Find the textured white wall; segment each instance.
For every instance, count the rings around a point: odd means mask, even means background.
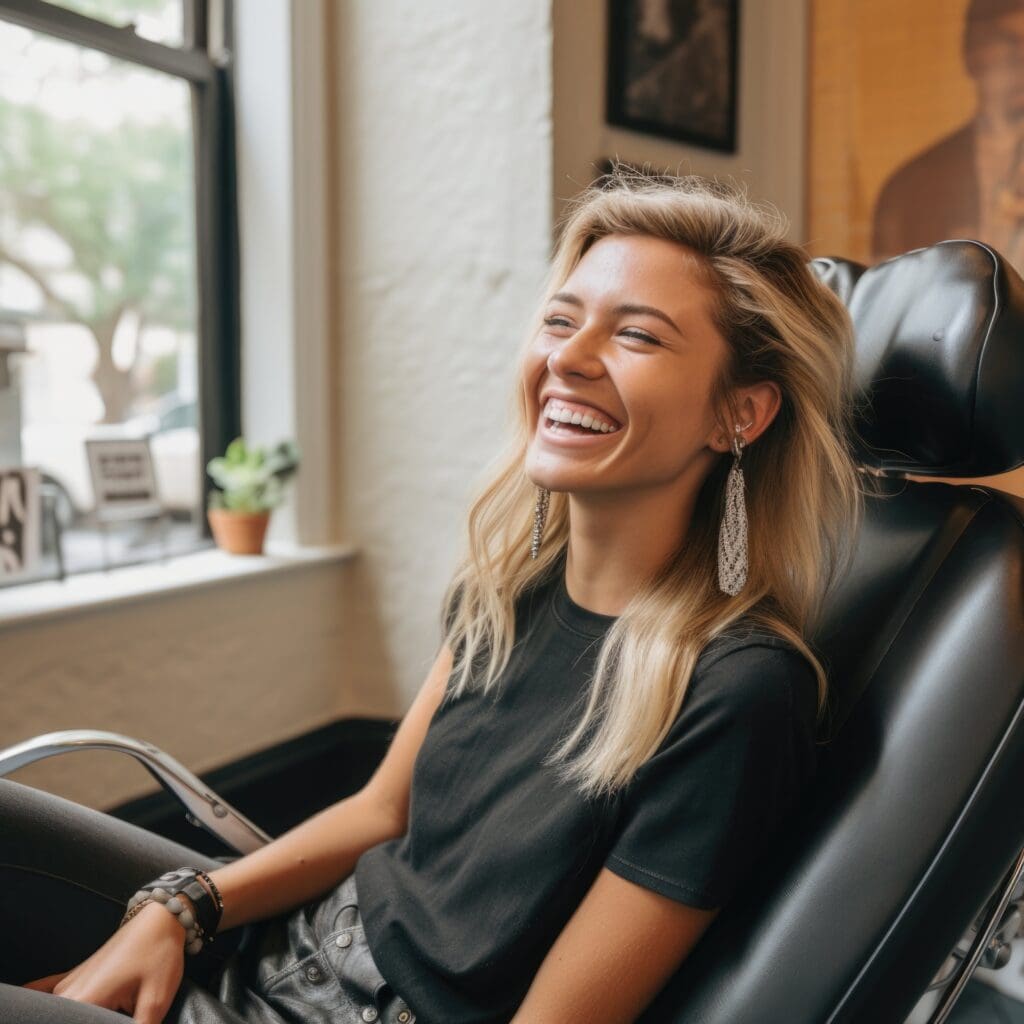
[[[404,712],[437,651],[439,602],[453,564],[471,485],[501,445],[516,352],[541,284],[550,243],[551,109],[549,0],[374,0],[348,0],[332,5],[334,47],[336,248],[338,276],[333,319],[338,329],[338,435],[341,441],[340,490],[345,538],[364,552],[354,572],[349,607],[360,641],[345,659],[359,713]]]

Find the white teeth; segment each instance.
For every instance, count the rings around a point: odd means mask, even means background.
[[[574,412],[566,407],[557,407],[554,400],[549,400],[544,409],[544,417],[556,423],[566,423],[581,426],[594,432],[607,433],[618,429],[610,424],[600,420],[589,413]]]

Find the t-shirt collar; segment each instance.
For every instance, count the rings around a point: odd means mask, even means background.
[[[563,554],[556,568],[552,602],[554,613],[561,624],[576,632],[592,638],[601,638],[616,620],[617,616],[601,614],[585,608],[573,601],[567,591],[565,569],[565,558]]]

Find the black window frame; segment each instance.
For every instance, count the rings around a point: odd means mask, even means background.
[[[112,25],[43,0],[0,0],[0,20],[103,52],[110,56],[180,78],[190,85],[193,120],[193,153],[198,316],[197,337],[199,382],[201,507],[198,511],[201,536],[209,540],[211,533],[205,510],[212,484],[204,468],[210,458],[223,453],[230,441],[241,434],[241,403],[240,272],[233,72],[234,0],[220,0],[223,20],[223,49],[215,56],[209,50],[209,0],[182,0],[184,33],[181,47],[140,38],[132,28]]]

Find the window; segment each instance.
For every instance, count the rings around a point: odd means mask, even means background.
[[[208,544],[205,463],[240,432],[237,231],[230,52],[232,0],[0,0],[0,355],[0,466],[36,469],[42,501],[41,557],[31,573],[0,574],[0,585],[158,558]],[[140,500],[121,507],[91,471],[86,444],[107,443],[106,465],[135,466],[141,457],[150,461],[150,496],[126,485],[113,490]]]

